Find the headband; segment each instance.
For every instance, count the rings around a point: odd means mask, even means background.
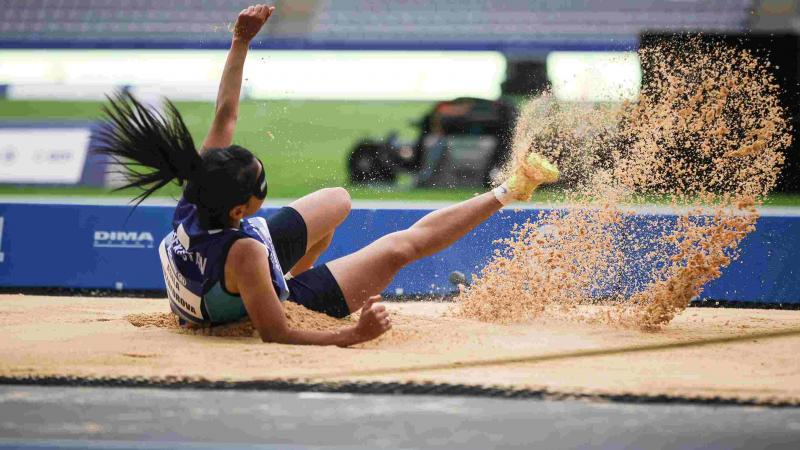
[[[256,197],[261,200],[265,199],[267,195],[268,187],[266,177],[266,171],[265,167],[263,163],[260,159],[256,158],[261,165],[262,169],[259,176],[258,176],[254,185],[252,194]]]

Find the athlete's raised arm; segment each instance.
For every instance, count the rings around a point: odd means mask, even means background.
[[[236,287],[242,298],[246,310],[255,328],[264,342],[301,345],[328,345],[349,346],[376,338],[391,328],[388,315],[384,305],[376,303],[380,297],[373,297],[366,301],[361,310],[361,315],[356,325],[335,331],[302,330],[289,327],[285,314],[269,276],[268,258],[263,245],[253,239],[239,239],[231,246],[226,263],[225,281],[228,288]]]
[[[253,5],[241,11],[235,23],[231,45],[221,79],[216,103],[215,114],[209,133],[203,143],[202,149],[225,147],[231,145],[238,117],[239,103],[243,74],[243,67],[251,41],[261,29],[276,8],[265,5]]]

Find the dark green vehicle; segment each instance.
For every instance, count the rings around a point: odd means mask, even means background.
[[[402,142],[393,131],[382,139],[364,139],[356,144],[349,157],[348,168],[351,184],[379,183],[393,184],[401,170],[414,175],[416,187],[452,187],[489,186],[510,152],[511,136],[517,112],[513,104],[500,100],[496,101],[476,98],[458,98],[453,100],[440,102],[415,125],[419,128],[419,138],[414,142]]]

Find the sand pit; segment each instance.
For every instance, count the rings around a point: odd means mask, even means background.
[[[693,308],[685,311],[657,333],[605,326],[550,321],[507,325],[485,323],[446,315],[451,305],[444,303],[389,303],[396,327],[382,339],[352,348],[288,346],[262,343],[255,337],[222,337],[178,329],[168,321],[157,323],[167,310],[166,299],[93,298],[2,295],[0,299],[0,322],[5,332],[0,345],[0,376],[154,377],[194,377],[209,380],[257,380],[293,378],[315,381],[372,380],[391,381],[427,381],[537,389],[570,394],[603,394],[668,395],[698,398],[724,398],[800,404],[800,362],[794,353],[800,346],[800,311]],[[301,317],[289,311],[290,319]],[[140,326],[131,324],[131,314]]]

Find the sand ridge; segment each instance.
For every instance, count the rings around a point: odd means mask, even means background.
[[[0,297],[0,323],[6,332],[0,343],[0,376],[61,375],[96,377],[195,377],[210,380],[254,380],[295,378],[319,381],[373,380],[390,381],[426,381],[543,389],[566,393],[620,393],[723,397],[800,402],[800,364],[794,354],[800,343],[800,311],[713,309],[698,308],[686,310],[661,331],[654,333],[597,324],[581,324],[552,320],[506,325],[479,322],[448,315],[449,303],[387,303],[396,326],[381,339],[348,349],[265,344],[255,337],[210,336],[200,333],[188,333],[171,326],[133,326],[130,317],[168,317],[166,299],[127,299],[4,295]],[[470,366],[469,362],[519,358],[528,358],[522,362]],[[784,331],[797,332],[779,337],[753,337],[759,334]],[[733,341],[702,345],[703,340],[739,337]],[[660,346],[684,343],[683,347],[656,349]]]

